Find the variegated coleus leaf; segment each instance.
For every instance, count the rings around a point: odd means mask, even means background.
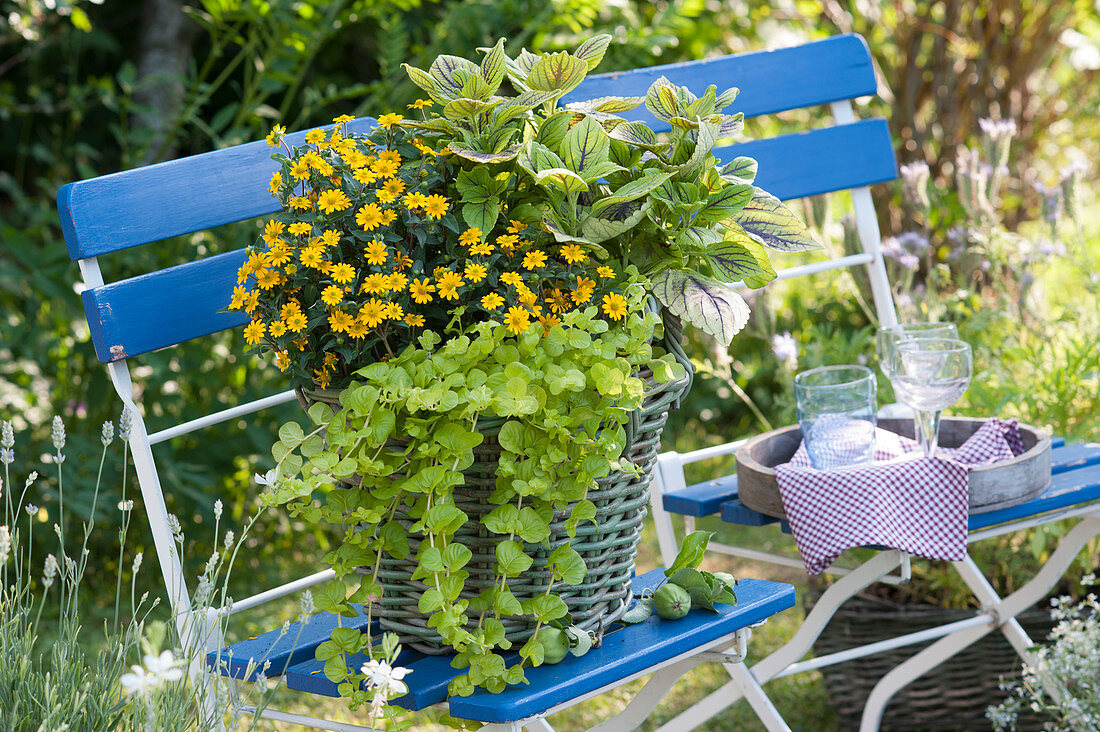
[[[648,111],[657,119],[668,121],[675,117],[680,116],[680,110],[674,85],[665,77],[661,76],[650,85],[645,98],[645,105]]]
[[[481,77],[491,89],[491,93],[495,93],[502,82],[506,71],[506,55],[504,51],[504,39],[500,38],[494,46],[486,52],[480,67]]]
[[[447,149],[451,152],[463,158],[480,163],[495,163],[506,162],[515,159],[523,147],[520,145],[513,145],[497,152],[479,151],[462,145],[458,143],[450,143]]]
[[[596,68],[602,59],[613,37],[608,34],[600,34],[584,41],[576,50],[573,55],[577,58],[585,61],[589,70]]]
[[[453,99],[461,96],[461,90],[463,85],[471,75],[480,76],[480,70],[477,65],[464,58],[444,54],[437,57],[429,69],[429,74],[436,84],[437,89],[445,98]]]
[[[744,281],[747,286],[755,288],[762,287],[776,278],[776,273],[772,266],[764,248],[737,225],[731,225],[726,228],[721,240],[707,247],[705,254],[717,278],[725,282]]]
[[[607,96],[566,104],[565,108],[575,112],[586,113],[596,112],[613,114],[633,110],[645,101],[645,97],[628,97]]]
[[[602,216],[605,211],[618,204],[625,202],[632,201],[647,195],[653,190],[660,186],[671,177],[671,173],[663,172],[652,172],[643,177],[628,182],[612,193],[593,204],[592,213],[597,216]]]
[[[607,161],[610,143],[608,136],[599,122],[586,116],[567,131],[559,148],[563,162],[573,171],[584,176],[585,170]]]
[[[757,162],[752,158],[744,156],[738,156],[721,167],[719,171],[723,179],[728,182],[735,183],[752,183],[756,176],[758,168]]]
[[[644,122],[625,122],[617,126],[608,133],[611,138],[635,146],[651,151],[663,150],[667,145],[659,140],[656,134]]]
[[[669,311],[714,337],[724,346],[728,346],[732,339],[748,322],[749,308],[741,296],[728,285],[695,272],[684,270],[667,269],[653,276],[653,293]]]
[[[542,90],[556,90],[565,93],[572,90],[582,82],[587,74],[588,68],[586,62],[573,56],[566,52],[561,52],[543,56],[532,68],[526,79],[527,88]]]
[[[592,215],[584,220],[581,227],[582,233],[587,239],[593,242],[602,242],[621,235],[629,231],[639,224],[644,219],[652,204],[647,201],[639,203],[635,201],[621,202],[610,208],[604,210],[602,216]]]
[[[821,245],[813,239],[806,225],[776,197],[759,188],[754,188],[753,198],[738,212],[731,219],[741,226],[753,239],[762,244],[781,251],[801,251],[821,249]]]

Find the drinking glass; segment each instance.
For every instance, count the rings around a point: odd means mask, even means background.
[[[873,372],[867,367],[855,365],[841,365],[816,368],[797,374],[793,380],[799,423],[802,429],[804,442],[813,468],[826,470],[868,463],[873,459],[877,408],[876,383]]]
[[[892,376],[889,366],[894,345],[899,342],[909,341],[918,338],[937,338],[958,339],[956,324],[948,323],[919,323],[904,323],[881,328],[877,331],[876,346],[880,366],[885,376],[892,381]]]
[[[972,374],[972,355],[970,345],[958,339],[938,338],[917,338],[894,343],[888,365],[892,374],[891,379],[897,398],[914,409],[916,437],[926,457],[932,456],[937,446],[940,417],[943,409],[955,403],[967,389]]]

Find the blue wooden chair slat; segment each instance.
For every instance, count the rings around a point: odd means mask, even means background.
[[[63,232],[72,260],[82,259],[275,212],[282,208],[264,184],[279,166],[270,156],[275,152],[262,140],[202,154],[65,185],[57,193],[57,202]],[[350,132],[367,132],[375,126],[373,118],[361,118],[347,124]],[[302,144],[306,131],[286,136],[291,145]]]
[[[691,485],[681,490],[667,492],[661,497],[664,510],[679,514],[697,517],[704,517],[718,512],[723,502],[733,499],[737,496],[737,475],[727,475],[708,481]]]
[[[781,199],[787,200],[865,186],[893,180],[897,177],[897,168],[888,126],[884,119],[873,119],[747,142],[715,149],[715,154],[722,160],[731,160],[739,154],[757,159],[760,168],[755,184]]]
[[[247,323],[247,316],[239,312],[222,312],[228,305],[239,267],[245,259],[245,249],[240,249],[87,290],[82,295],[93,344],[100,361],[107,363],[120,360]]]
[[[735,606],[719,605],[719,614],[696,610],[679,621],[662,621],[655,616],[643,623],[632,626],[618,625],[605,634],[602,646],[579,658],[569,657],[560,664],[526,670],[530,685],[511,688],[499,695],[479,691],[469,697],[449,700],[450,711],[454,716],[486,722],[505,722],[537,715],[554,706],[630,676],[692,649],[705,645],[792,606],[794,601],[793,587],[779,583],[749,579],[739,582],[736,591],[738,602]],[[411,692],[395,701],[399,706],[415,711],[445,701],[448,682],[466,671],[450,667],[450,656],[422,656],[413,653],[400,662],[412,670],[407,679]],[[323,675],[323,662],[309,660],[289,668],[286,673],[287,688],[328,696],[337,696],[336,686]],[[662,570],[654,570],[634,578],[633,585],[635,594],[657,585],[663,577]],[[348,658],[350,667],[361,665],[367,657],[357,656]]]
[[[794,47],[618,72],[593,75],[565,98],[565,102],[608,96],[644,96],[651,83],[663,75],[675,84],[687,86],[698,96],[711,84],[717,85],[719,94],[731,85],[741,89],[738,98],[726,111],[741,112],[750,117],[822,104],[874,94],[876,90],[875,75],[866,43],[858,35],[840,35]],[[622,116],[648,122],[657,131],[667,131],[670,126],[657,120],[642,106]]]
[[[328,611],[310,617],[307,623],[296,622],[289,625],[285,632],[281,629],[273,630],[207,654],[206,658],[207,666],[226,676],[242,680],[255,681],[258,674],[262,673],[269,678],[279,676],[292,666],[313,659],[316,647],[329,638],[332,630],[338,627],[364,629],[368,626],[366,615],[339,618]],[[352,605],[362,614],[364,608],[360,605]],[[378,632],[378,624],[371,625],[372,632]]]

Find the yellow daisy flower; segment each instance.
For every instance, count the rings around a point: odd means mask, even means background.
[[[284,350],[280,350],[276,352],[275,359],[275,364],[280,370],[285,372],[290,366],[289,354]]]
[[[324,259],[324,253],[319,247],[311,246],[300,251],[300,261],[305,266],[320,270],[323,269],[326,263]]]
[[[494,246],[487,241],[485,242],[477,242],[469,246],[470,253],[473,255],[481,255],[486,256],[492,253]]]
[[[505,272],[499,278],[501,282],[514,287],[518,287],[522,285],[522,275],[516,272]]]
[[[436,277],[438,292],[442,298],[452,300],[458,299],[457,288],[465,284],[460,275],[449,270],[445,270]]]
[[[481,230],[475,227],[471,227],[462,233],[459,238],[460,243],[468,246],[478,242],[481,240],[482,234]]]
[[[441,218],[449,210],[449,203],[445,197],[437,194],[427,196],[423,206],[425,214],[435,219]]]
[[[602,308],[605,314],[610,318],[617,321],[623,318],[627,312],[625,299],[617,293],[609,293],[602,298]]]
[[[285,323],[282,321],[275,321],[270,324],[269,331],[270,335],[274,338],[278,338],[285,334],[287,329]]]
[[[530,326],[530,313],[527,309],[512,306],[507,312],[504,318],[504,324],[511,333],[517,335],[527,331]]]
[[[289,233],[296,236],[311,234],[311,225],[304,222],[295,222],[289,225],[288,230]]]
[[[506,229],[509,234],[517,234],[525,229],[526,225],[522,222],[514,220],[509,221],[510,226]]]
[[[408,283],[408,277],[401,273],[391,273],[388,278],[388,290],[391,292],[400,292],[404,291]]]
[[[364,338],[369,333],[371,328],[368,323],[367,323],[361,319],[355,319],[348,327],[346,332],[350,337],[358,339]]]
[[[386,303],[375,298],[372,298],[360,307],[358,317],[364,322],[372,328],[377,326],[385,319],[386,309]]]
[[[336,305],[343,300],[344,294],[343,288],[334,285],[330,285],[322,290],[321,299],[325,304],[331,307]]]
[[[268,268],[262,268],[255,273],[255,277],[257,286],[265,290],[271,289],[280,283],[282,276],[278,271]]]
[[[273,196],[277,196],[283,184],[282,172],[277,170],[273,174],[269,183],[269,193]]]
[[[531,250],[524,256],[522,264],[525,269],[532,271],[545,265],[547,260],[547,255],[543,252],[539,250]]]
[[[504,299],[497,293],[489,293],[481,298],[481,305],[488,310],[494,310],[500,307],[504,303]]]
[[[561,247],[560,252],[562,256],[569,264],[573,264],[583,262],[587,260],[587,255],[579,245],[572,243]]]
[[[378,119],[378,124],[385,129],[389,130],[393,125],[399,122],[403,119],[402,115],[394,113],[390,113],[382,115]]]
[[[310,174],[310,169],[307,161],[303,158],[299,158],[291,167],[291,174],[295,179],[300,180],[307,178]]]
[[[379,179],[380,175],[370,168],[364,167],[356,168],[353,174],[354,179],[364,185],[371,185]]]
[[[615,271],[611,268],[607,266],[601,266],[597,268],[597,274],[602,278],[612,278],[616,277]]]
[[[292,332],[297,333],[301,332],[306,326],[308,321],[304,313],[297,311],[285,316],[285,321],[287,329]]]
[[[469,280],[474,283],[477,283],[483,280],[487,273],[487,268],[483,265],[475,263],[467,263],[464,270],[463,275]]]
[[[366,276],[360,288],[360,291],[368,294],[385,293],[390,290],[390,284],[389,277],[380,273],[373,273]]]
[[[328,319],[329,325],[332,330],[336,332],[345,332],[354,319],[350,314],[339,310],[332,310],[329,314]]]
[[[388,257],[386,244],[381,241],[372,241],[365,246],[365,254],[367,262],[372,265],[381,265],[387,261]]]
[[[569,308],[569,302],[562,290],[554,287],[545,298],[546,304],[554,314],[563,312]]]
[[[330,214],[347,209],[352,205],[350,200],[342,190],[332,189],[321,193],[318,199],[317,206],[326,214]]]
[[[266,326],[264,322],[259,320],[251,320],[244,330],[244,335],[247,342],[251,345],[257,345],[263,337],[266,330]]]
[[[344,124],[352,121],[355,119],[353,116],[344,114],[337,117],[333,119],[333,122],[337,124]]]
[[[322,232],[319,238],[321,245],[326,248],[338,245],[340,241],[340,234],[338,231],[331,229],[327,229]]]
[[[323,130],[318,128],[310,130],[305,136],[305,142],[312,144],[317,144],[325,139],[325,134]]]
[[[350,264],[344,263],[336,263],[331,270],[330,275],[335,282],[342,284],[347,284],[355,278],[355,270]]]
[[[419,304],[425,304],[432,301],[433,297],[431,293],[435,291],[435,286],[430,283],[427,277],[422,279],[413,279],[409,286],[410,295],[415,302]]]
[[[355,219],[356,223],[365,230],[372,231],[380,225],[383,219],[383,212],[380,206],[375,203],[367,203],[358,210]]]
[[[578,276],[576,286],[571,295],[573,302],[578,305],[588,302],[591,298],[595,288],[595,282],[589,278]]]
[[[308,197],[300,196],[292,196],[289,200],[289,204],[291,208],[299,210],[304,210],[308,211],[313,209],[313,202]]]
[[[286,128],[280,124],[276,124],[269,133],[266,138],[266,143],[268,147],[276,147],[281,143],[282,139],[286,132]]]
[[[417,99],[414,103],[407,105],[407,109],[423,109],[434,105],[433,101],[429,100],[421,99]]]
[[[402,320],[405,314],[400,304],[391,302],[386,304],[385,311],[385,318],[392,320]]]
[[[420,314],[409,313],[404,316],[404,322],[411,327],[419,327],[424,325],[425,321],[424,316]]]
[[[380,157],[371,167],[378,177],[387,178],[395,176],[399,168],[399,162],[382,158]]]

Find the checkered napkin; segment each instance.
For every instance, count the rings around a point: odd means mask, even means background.
[[[876,430],[874,462],[870,465],[823,472],[812,468],[804,445],[800,445],[790,462],[775,468],[786,515],[808,572],[816,575],[830,566],[844,549],[872,545],[886,546],[933,559],[953,561],[964,559],[968,519],[968,469],[1011,458],[1024,452],[1016,420],[988,419],[959,449],[940,448],[932,458],[910,456],[921,451],[917,442],[880,428]]]

